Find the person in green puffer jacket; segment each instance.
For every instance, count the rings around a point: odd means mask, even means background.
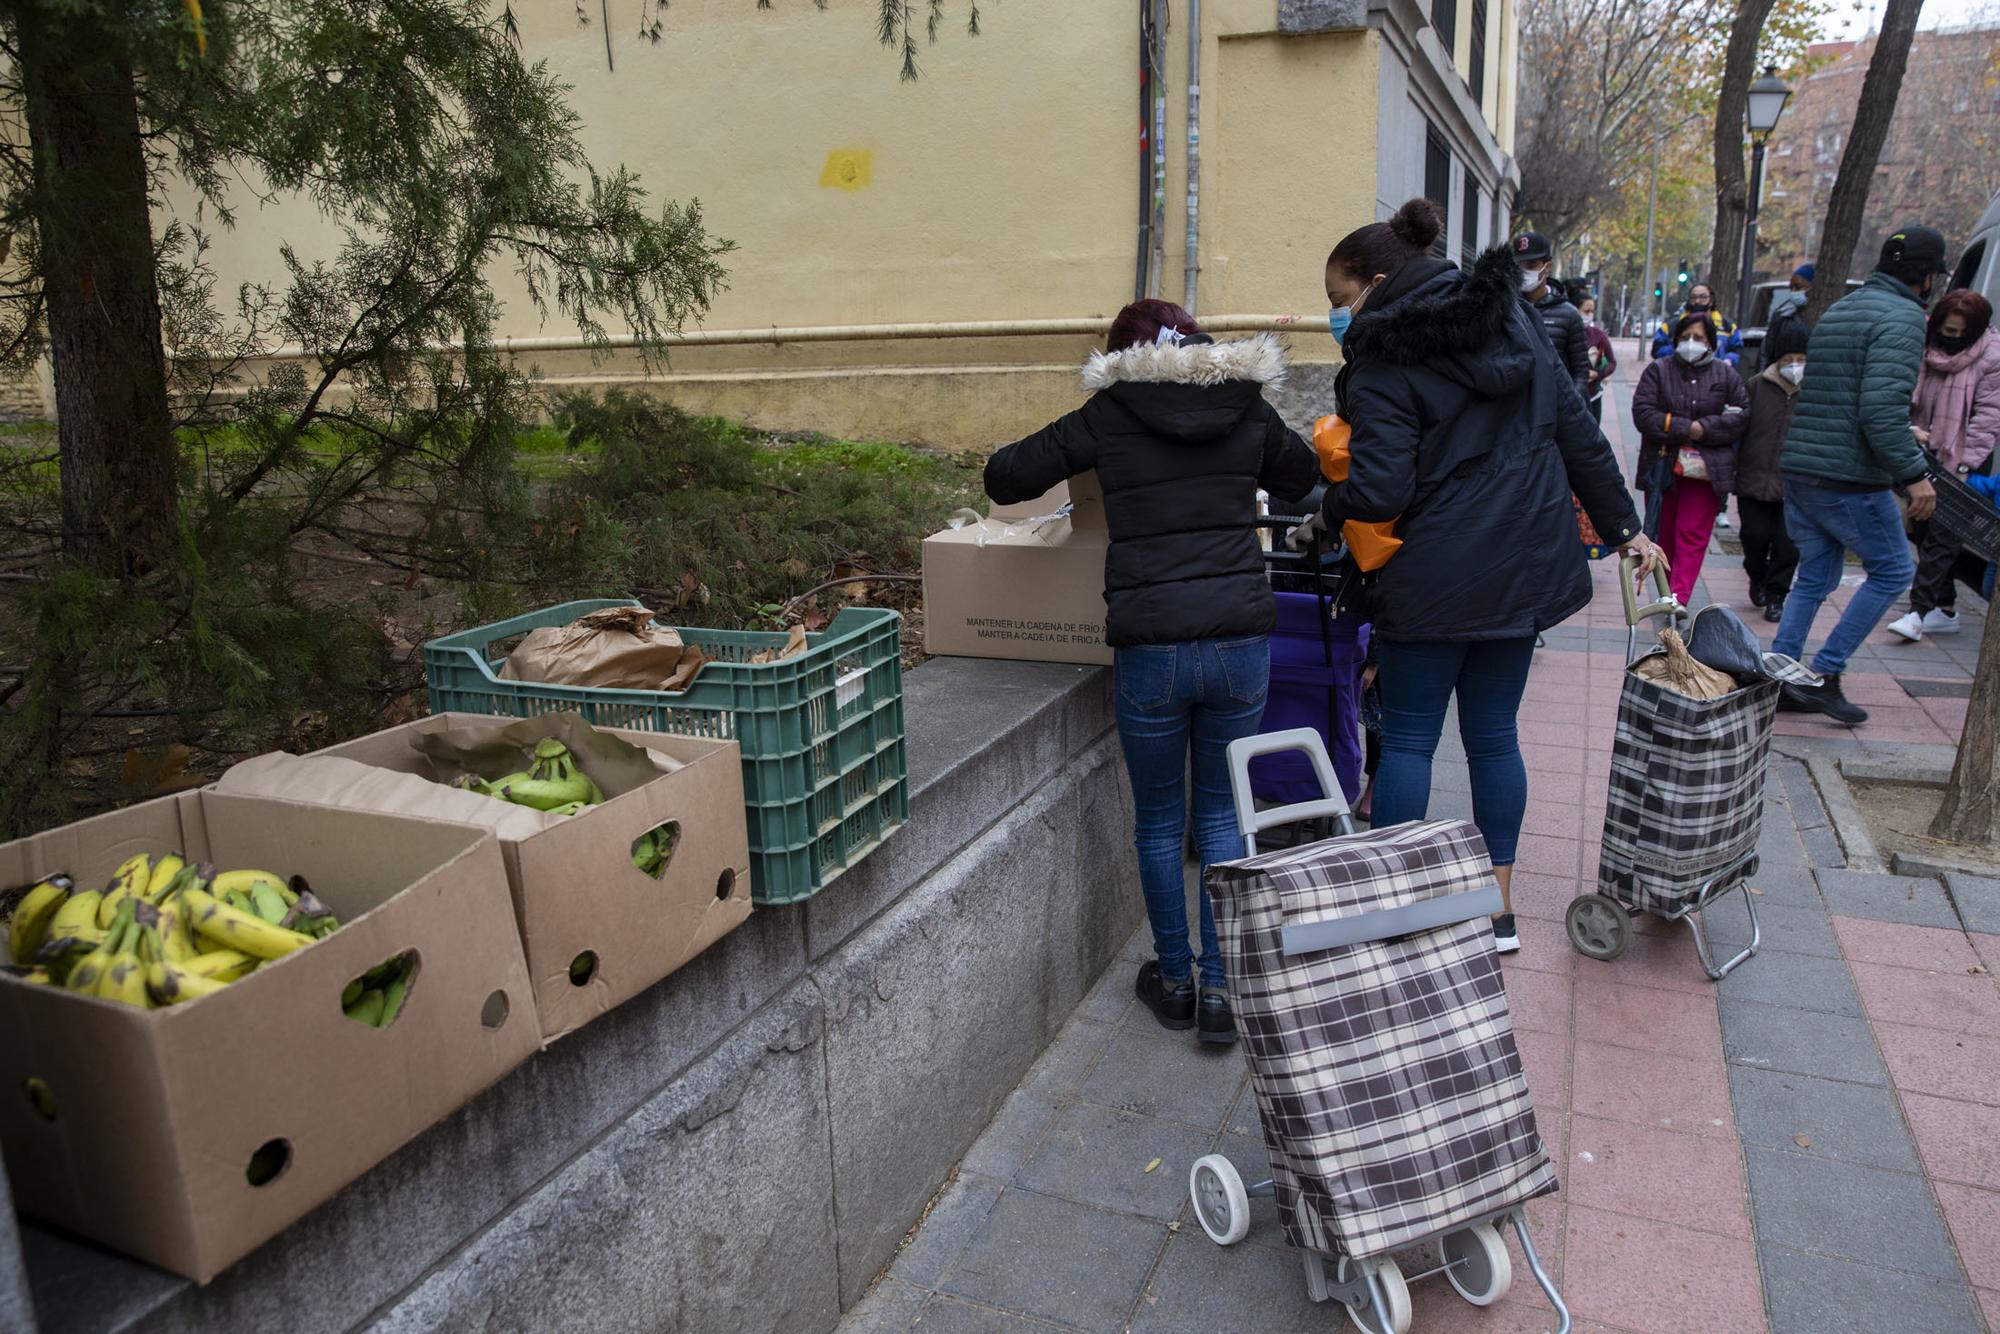
[[[1811,665],[1825,679],[1819,687],[1783,686],[1781,709],[1820,713],[1853,727],[1868,715],[1844,697],[1839,680],[1849,657],[1910,585],[1915,567],[1892,489],[1907,494],[1911,518],[1927,519],[1936,504],[1924,454],[1911,428],[1910,408],[1925,344],[1925,307],[1947,264],[1943,234],[1927,226],[1908,226],[1886,238],[1876,270],[1860,288],[1834,303],[1812,334],[1810,363],[1802,383],[1782,455],[1787,529],[1800,552],[1800,570],[1772,648],[1779,653],[1801,659],[1813,620],[1828,595],[1839,585],[1847,550],[1859,556],[1867,576]]]

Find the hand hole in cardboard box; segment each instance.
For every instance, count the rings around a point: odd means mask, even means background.
[[[569,978],[573,985],[579,987],[585,986],[596,976],[599,964],[599,960],[596,952],[587,950],[575,956],[569,968]]]
[[[489,995],[482,1008],[480,1017],[483,1028],[496,1031],[504,1026],[510,1014],[511,1004],[507,993],[503,990],[496,990]]]
[[[393,956],[349,981],[341,992],[341,1006],[346,1017],[367,1027],[386,1029],[396,1022],[406,1008],[409,994],[414,988],[422,964],[418,951],[409,950]]]
[[[663,877],[680,841],[681,831],[678,820],[670,820],[647,831],[634,840],[631,846],[632,861],[636,868],[656,881]]]
[[[55,1122],[57,1114],[55,1100],[52,1090],[46,1081],[36,1077],[30,1077],[24,1081],[24,1090],[29,1103],[38,1116],[44,1121]]]
[[[736,875],[733,868],[725,868],[717,879],[716,896],[719,901],[729,899],[734,891],[736,883]]]
[[[288,1141],[282,1138],[275,1138],[264,1142],[252,1155],[246,1168],[245,1177],[252,1187],[263,1187],[277,1180],[289,1166],[291,1161],[291,1148]]]

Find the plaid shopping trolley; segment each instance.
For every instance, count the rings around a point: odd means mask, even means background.
[[[1526,1202],[1559,1186],[1536,1126],[1488,918],[1501,905],[1483,840],[1469,824],[1433,821],[1356,834],[1318,733],[1305,729],[1245,739],[1229,747],[1231,778],[1249,857],[1211,867],[1206,877],[1272,1170],[1271,1180],[1247,1188],[1228,1158],[1213,1154],[1196,1162],[1189,1179],[1197,1217],[1210,1238],[1226,1246],[1246,1235],[1250,1193],[1274,1195],[1287,1241],[1303,1253],[1310,1296],[1344,1303],[1356,1325],[1375,1334],[1398,1334],[1409,1327],[1409,1281],[1441,1272],[1466,1301],[1485,1306],[1501,1299],[1512,1283],[1511,1259],[1500,1230],[1511,1222],[1535,1276],[1568,1330],[1568,1312],[1537,1256],[1522,1215]],[[1305,751],[1327,797],[1260,812],[1251,795],[1247,771],[1253,757],[1289,750]],[[1344,832],[1330,840],[1258,855],[1255,835],[1275,826],[1329,818]],[[1434,1244],[1437,1266],[1406,1278],[1393,1252]]]
[[[1718,966],[1701,913],[1723,896],[1743,888],[1758,869],[1765,775],[1781,679],[1818,680],[1777,655],[1763,655],[1767,671],[1717,699],[1694,699],[1635,670],[1665,649],[1634,657],[1638,626],[1657,616],[1684,630],[1693,624],[1659,575],[1660,598],[1644,608],[1635,601],[1629,558],[1621,573],[1630,632],[1611,763],[1597,890],[1572,901],[1565,918],[1573,948],[1592,958],[1611,961],[1624,953],[1632,935],[1631,913],[1641,912],[1689,924],[1701,966],[1717,981],[1755,954],[1762,940],[1754,894],[1744,892],[1750,938],[1745,947]]]

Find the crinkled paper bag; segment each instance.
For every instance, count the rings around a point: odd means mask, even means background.
[[[510,654],[500,673],[502,679],[591,687],[677,692],[687,688],[707,658],[697,647],[685,644],[674,628],[654,624],[654,612],[642,606],[606,608],[587,614],[566,626],[531,630]]]

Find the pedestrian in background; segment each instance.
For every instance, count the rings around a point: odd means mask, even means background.
[[[1791,275],[1786,290],[1774,294],[1766,322],[1767,335],[1765,358],[1768,365],[1774,358],[1769,349],[1768,336],[1785,320],[1802,315],[1809,298],[1815,272],[1814,265],[1807,263],[1799,266]]]
[[[1199,891],[1199,960],[1190,953],[1184,859],[1189,817],[1188,776],[1192,774],[1194,839],[1203,867],[1242,852],[1225,757],[1229,742],[1257,733],[1267,698],[1276,607],[1253,525],[1259,488],[1286,501],[1302,499],[1320,480],[1319,462],[1308,443],[1286,427],[1262,393],[1285,376],[1282,347],[1269,335],[1216,344],[1181,307],[1150,299],[1125,306],[1111,325],[1105,351],[1086,362],[1082,385],[1093,394],[1082,407],[994,455],[984,470],[987,494],[1002,505],[1029,502],[1079,472],[1097,471],[1110,538],[1105,564],[1106,640],[1114,651],[1114,709],[1136,809],[1135,845],[1156,958],[1141,966],[1134,989],[1162,1026],[1219,1046],[1236,1040],[1210,898]]]
[[[1522,297],[1539,317],[1560,360],[1581,395],[1588,401],[1591,389],[1589,349],[1586,325],[1581,313],[1552,281],[1552,247],[1544,235],[1529,231],[1514,239],[1513,250]]]
[[[1860,557],[1866,576],[1810,667],[1824,679],[1819,687],[1782,686],[1780,709],[1821,713],[1852,727],[1866,720],[1867,712],[1845,698],[1840,679],[1850,657],[1909,586],[1915,569],[1892,490],[1904,489],[1912,521],[1928,520],[1936,505],[1924,453],[1913,431],[1910,414],[1926,340],[1925,306],[1946,265],[1945,238],[1933,228],[1910,225],[1885,239],[1876,269],[1861,287],[1837,300],[1812,332],[1812,370],[1802,385],[1782,457],[1788,531],[1800,550],[1800,569],[1774,641],[1774,651],[1801,659],[1818,609],[1839,584],[1848,550]]]
[[[1748,385],[1749,417],[1738,452],[1735,490],[1742,524],[1743,564],[1752,605],[1762,609],[1766,622],[1779,623],[1798,566],[1799,554],[1785,527],[1781,458],[1806,368],[1810,334],[1803,321],[1793,316],[1773,326],[1765,345],[1766,366]]]
[[[1453,699],[1470,772],[1474,820],[1487,845],[1503,895],[1503,911],[1493,922],[1497,950],[1519,950],[1510,884],[1528,792],[1516,721],[1538,633],[1576,614],[1591,598],[1591,578],[1577,538],[1573,492],[1605,538],[1654,568],[1660,557],[1641,531],[1613,454],[1521,294],[1526,291],[1520,244],[1488,251],[1466,273],[1429,253],[1444,225],[1434,203],[1408,201],[1389,222],[1366,225],[1345,236],[1328,257],[1325,282],[1345,360],[1336,382],[1341,411],[1353,427],[1348,478],[1328,486],[1323,512],[1307,527],[1337,532],[1347,519],[1398,523],[1402,546],[1365,584],[1380,675],[1382,755],[1371,812],[1377,829],[1426,817],[1434,756]]]
[[[1690,603],[1719,511],[1734,484],[1737,445],[1745,428],[1749,394],[1735,368],[1717,355],[1718,333],[1708,312],[1688,312],[1675,321],[1673,353],[1646,366],[1633,393],[1633,419],[1641,435],[1637,474],[1638,486],[1648,493],[1648,514],[1658,511],[1652,529],[1670,564],[1672,592],[1685,605]]]
[[[1617,363],[1610,337],[1597,321],[1597,303],[1595,298],[1586,296],[1578,304],[1578,310],[1585,320],[1590,378],[1586,399],[1594,421],[1601,423],[1605,385],[1617,368]]]
[[[1969,290],[1957,290],[1943,297],[1930,314],[1922,366],[1913,402],[1913,431],[1941,469],[1962,478],[1986,470],[2000,434],[2000,332],[1992,329],[1992,306],[1984,296]],[[1888,630],[1913,643],[1927,635],[1957,633],[1955,568],[1961,548],[1935,521],[1917,525],[1918,562],[1911,592],[1911,612],[1890,624]]]
[[[1687,314],[1710,314],[1716,335],[1717,358],[1733,366],[1739,365],[1743,342],[1740,331],[1734,323],[1715,309],[1712,290],[1707,283],[1696,283],[1690,288],[1689,295],[1679,312],[1663,321],[1653,334],[1651,355],[1655,360],[1671,354],[1679,341],[1678,321]]]

